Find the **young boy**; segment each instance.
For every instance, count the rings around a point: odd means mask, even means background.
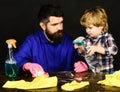
[[[80,20],[81,25],[84,26],[87,34],[86,39],[85,37],[86,43],[86,47],[85,47],[87,55],[95,57],[94,58],[94,60],[88,60],[90,61],[86,60],[87,64],[88,63],[89,68],[92,66],[96,68],[95,69],[99,68],[99,72],[100,71],[111,73],[113,70],[113,64],[114,58],[113,60],[113,55],[116,55],[118,51],[118,47],[117,47],[114,39],[112,35],[113,34],[108,33],[108,28],[107,15],[105,11],[102,7],[97,6],[97,7],[86,10]],[[74,46],[74,48],[78,50],[78,53],[82,53],[83,52],[83,48],[79,45],[75,43]],[[77,41],[77,39],[74,40]],[[91,66],[89,66],[90,64]]]

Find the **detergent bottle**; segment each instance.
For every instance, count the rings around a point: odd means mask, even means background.
[[[16,40],[12,39],[8,39],[9,40],[6,40],[7,45],[8,43],[8,55],[6,60],[5,61],[5,75],[11,80],[17,79],[16,78],[18,74],[18,72],[19,70],[15,60],[13,57],[13,47],[16,48]]]

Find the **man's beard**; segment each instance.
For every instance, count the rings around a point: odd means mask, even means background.
[[[56,32],[52,34],[47,30],[46,29],[45,33],[48,38],[55,43],[61,43],[63,38],[63,30],[59,30]]]

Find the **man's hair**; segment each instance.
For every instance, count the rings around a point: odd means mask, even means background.
[[[49,22],[49,17],[52,16],[59,17],[63,17],[64,15],[64,14],[60,6],[56,5],[55,7],[55,5],[47,4],[48,5],[43,5],[40,9],[39,13],[38,14],[38,21],[40,22],[44,22],[45,23]]]
[[[104,33],[108,31],[108,24],[107,15],[105,11],[102,7],[98,6],[95,7],[87,10],[86,10],[83,15],[80,19],[81,26],[82,25],[86,27],[87,27],[92,24],[93,25],[99,27],[99,26],[103,26],[102,34],[103,33]]]

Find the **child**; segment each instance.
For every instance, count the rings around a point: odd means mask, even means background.
[[[117,47],[114,39],[112,35],[113,34],[108,33],[108,28],[107,15],[105,11],[102,7],[98,7],[97,5],[97,7],[86,10],[80,20],[81,25],[84,26],[87,34],[86,39],[85,37],[86,43],[86,47],[85,47],[87,55],[95,57],[94,58],[94,60],[89,60],[89,63],[87,59],[86,62],[88,63],[88,67],[90,65],[96,68],[97,69],[98,67],[100,72],[101,71],[111,73],[113,70],[113,55],[116,55],[118,51],[118,47]],[[83,52],[83,48],[79,45],[78,44],[74,44],[74,48],[78,50],[78,53],[82,53]]]

